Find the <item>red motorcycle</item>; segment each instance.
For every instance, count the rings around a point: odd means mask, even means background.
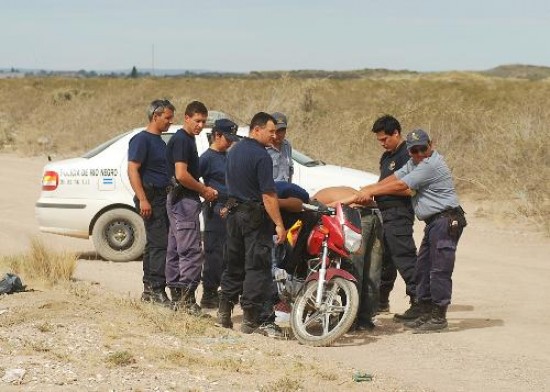
[[[358,308],[359,300],[355,277],[350,273],[351,267],[350,255],[358,250],[361,244],[361,229],[360,216],[358,211],[346,205],[339,204],[334,208],[318,205],[306,204],[294,226],[289,230],[285,246],[286,252],[280,264],[281,269],[276,269],[275,275],[280,297],[291,304],[290,323],[293,334],[301,344],[316,346],[328,346],[348,331],[355,319]]]

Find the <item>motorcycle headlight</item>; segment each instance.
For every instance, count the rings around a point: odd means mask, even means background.
[[[362,237],[361,233],[358,233],[353,230],[345,225],[343,226],[344,242],[344,246],[347,251],[351,253],[358,251],[361,245]]]

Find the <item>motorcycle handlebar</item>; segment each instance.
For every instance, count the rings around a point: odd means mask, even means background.
[[[303,203],[303,207],[305,211],[309,211],[318,212],[325,215],[333,215],[337,212],[334,208],[323,205],[315,205],[311,204]]]

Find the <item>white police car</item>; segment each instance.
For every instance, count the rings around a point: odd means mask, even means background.
[[[136,213],[133,202],[133,192],[127,176],[127,154],[129,139],[144,128],[139,128],[118,136],[102,144],[80,157],[48,163],[44,168],[41,194],[35,208],[37,219],[42,232],[51,233],[88,239],[91,235],[97,253],[105,259],[115,261],[125,261],[136,260],[142,255],[145,241],[145,233],[142,218]],[[294,149],[293,153],[294,167],[293,182],[304,188],[311,194],[325,187],[344,185],[355,187],[366,185],[377,181],[378,177],[368,172],[332,165],[328,165],[310,158]],[[199,155],[208,148],[208,135],[212,130],[206,127],[196,139]],[[166,143],[180,126],[174,125],[162,137]],[[248,135],[248,127],[241,127],[237,133],[242,136]]]

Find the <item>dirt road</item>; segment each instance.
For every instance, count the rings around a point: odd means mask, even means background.
[[[453,303],[449,310],[449,330],[441,333],[422,335],[413,334],[391,320],[391,315],[380,316],[377,320],[378,326],[372,333],[348,335],[336,347],[312,349],[312,353],[322,358],[336,359],[347,366],[394,379],[407,390],[466,391],[550,391],[550,303],[546,296],[546,286],[550,280],[550,240],[538,233],[519,227],[498,225],[487,219],[476,217],[474,202],[464,202],[470,223],[459,245],[454,277]],[[0,254],[4,255],[26,250],[31,236],[39,234],[34,216],[34,204],[39,194],[41,171],[45,159],[24,159],[9,155],[0,155],[0,175],[4,182],[3,191],[0,195],[0,212],[2,219],[0,230]],[[96,281],[108,289],[137,296],[140,291],[141,263],[112,263],[94,259],[92,242],[41,234],[53,247],[73,250],[84,254],[87,258],[79,260],[76,278]],[[391,309],[396,312],[404,310],[407,305],[401,280],[391,296]],[[422,233],[423,224],[418,224],[415,233],[418,244]],[[290,350],[297,344],[294,340],[279,343]]]

